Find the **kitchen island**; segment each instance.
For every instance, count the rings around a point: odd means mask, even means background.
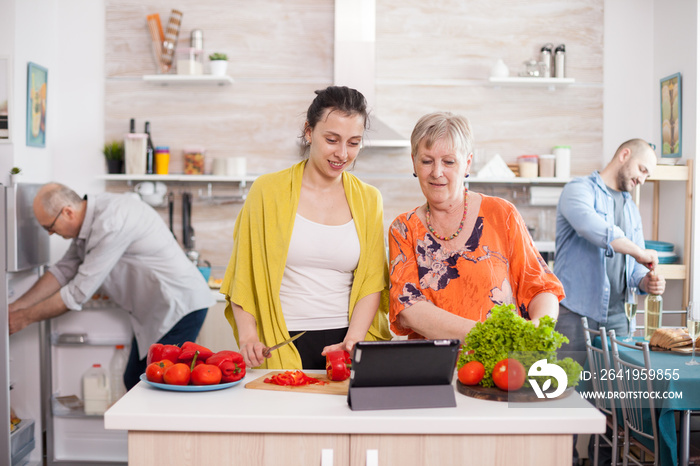
[[[323,465],[465,465],[557,465],[571,464],[573,433],[604,433],[605,423],[604,416],[575,392],[563,400],[513,404],[472,398],[456,393],[457,407],[403,410],[351,411],[345,397],[337,395],[246,389],[245,384],[265,374],[268,370],[250,370],[241,384],[223,390],[203,392],[180,392],[159,390],[142,381],[105,413],[106,429],[128,430],[129,466],[222,465]]]

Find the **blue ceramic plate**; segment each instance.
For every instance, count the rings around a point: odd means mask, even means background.
[[[645,242],[645,247],[648,249],[653,249],[659,251],[670,252],[674,252],[674,246],[672,243],[659,241],[647,240]]]
[[[212,385],[173,385],[156,383],[148,381],[145,374],[141,374],[140,380],[154,387],[165,390],[187,392],[198,392],[219,390],[229,388],[238,384],[242,381],[242,379],[237,381]]]
[[[679,261],[679,256],[675,255],[663,256],[659,255],[659,264],[673,264]]]

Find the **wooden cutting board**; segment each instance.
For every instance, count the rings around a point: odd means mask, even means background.
[[[315,384],[300,386],[282,386],[264,382],[264,379],[286,371],[272,371],[246,384],[244,388],[253,389],[283,391],[309,393],[326,394],[340,395],[347,396],[349,385],[349,378],[341,382],[334,382],[329,380],[326,374],[305,374],[308,376],[316,378],[327,383],[326,385]]]
[[[650,351],[659,352],[682,354],[690,355],[692,351],[692,344],[688,344],[690,345],[676,347],[672,348],[665,348],[654,345],[649,345]],[[696,345],[696,354],[700,356],[700,346]],[[638,346],[642,346],[641,342],[637,342],[636,345]]]
[[[692,351],[692,345],[687,345],[689,346],[676,347],[669,349],[656,346],[650,346],[651,351],[671,353],[681,354],[685,354],[690,355]],[[696,354],[700,354],[699,350],[700,348],[696,347]]]
[[[514,392],[507,392],[495,387],[483,387],[479,385],[469,386],[462,384],[460,381],[456,381],[456,386],[458,393],[471,397],[485,400],[510,402],[528,402],[547,401],[548,398],[541,399],[537,397],[533,390],[524,389]],[[559,398],[563,398],[568,396],[574,391],[574,387],[568,387]]]

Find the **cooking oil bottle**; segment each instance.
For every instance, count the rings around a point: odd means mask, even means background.
[[[644,336],[645,340],[649,341],[654,331],[662,326],[663,299],[661,295],[648,294],[645,301],[644,328]]]

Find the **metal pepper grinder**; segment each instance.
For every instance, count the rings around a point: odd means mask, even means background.
[[[548,78],[552,77],[552,54],[553,44],[548,43],[541,47],[540,56],[540,65],[542,70],[541,75],[543,77]]]
[[[560,78],[565,78],[565,44],[561,44],[556,47],[555,52],[554,58],[555,66],[555,77]]]

